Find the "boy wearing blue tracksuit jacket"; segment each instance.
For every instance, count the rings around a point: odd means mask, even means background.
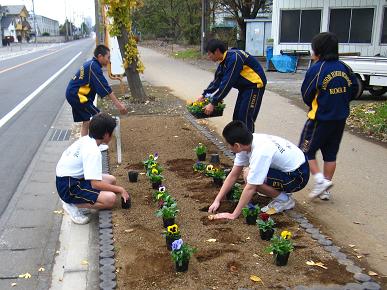
[[[122,114],[126,114],[127,110],[124,104],[119,101],[112,90],[103,74],[102,67],[107,66],[110,62],[110,49],[104,45],[98,45],[94,51],[94,56],[91,60],[84,63],[72,78],[69,83],[66,90],[66,98],[72,109],[74,122],[83,122],[81,130],[81,136],[85,136],[88,135],[89,124],[91,117],[100,112],[99,109],[93,105],[96,93],[97,94],[102,97],[109,96],[109,97],[120,112]]]
[[[312,41],[312,59],[316,61],[307,72],[301,88],[302,96],[305,104],[309,106],[308,119],[305,124],[300,140],[299,146],[306,155],[309,162],[311,172],[314,176],[315,182],[315,186],[308,196],[311,198],[319,197],[323,200],[330,200],[330,194],[328,190],[333,185],[332,180],[336,167],[336,156],[338,152],[345,125],[346,119],[349,115],[349,102],[355,97],[358,92],[358,84],[355,76],[350,67],[338,60],[338,38],[332,33],[324,32],[315,36]],[[321,150],[324,162],[324,170],[321,172],[315,157],[317,150]]]
[[[204,91],[200,100],[209,95],[213,94],[210,103],[204,108],[204,112],[209,115],[213,112],[214,108],[219,102],[223,100],[232,88],[237,88],[239,92],[233,115],[233,120],[239,120],[246,124],[246,125],[251,132],[254,132],[254,124],[259,112],[266,84],[266,76],[260,64],[255,58],[244,51],[236,49],[231,49],[227,50],[227,45],[223,42],[214,38],[208,42],[206,49],[209,58],[215,62],[220,62],[215,74],[215,78]]]

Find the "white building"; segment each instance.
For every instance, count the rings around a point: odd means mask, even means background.
[[[359,53],[363,56],[373,56],[378,54],[387,56],[387,0],[326,0],[322,1],[318,0],[274,0],[273,4],[272,25],[272,36],[274,40],[274,54],[279,55],[281,50],[309,50],[312,37],[318,33],[328,31],[333,32],[339,37],[339,52]]]
[[[59,34],[59,22],[56,20],[51,19],[47,17],[39,15],[36,15],[36,19],[34,20],[33,14],[31,11],[28,20],[32,28],[30,33],[35,34],[36,29],[35,28],[35,22],[36,20],[37,32],[37,36],[41,36],[45,33],[50,35],[48,36],[58,36]]]

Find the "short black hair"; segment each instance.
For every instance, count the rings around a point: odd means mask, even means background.
[[[103,57],[104,56],[109,52],[110,52],[110,49],[105,45],[101,44],[97,46],[94,51],[94,56],[97,58],[100,53]]]
[[[319,57],[320,60],[338,60],[339,57],[338,52],[338,40],[337,36],[333,33],[329,32],[324,32],[318,34],[314,36],[311,43],[312,49],[313,50],[315,55]]]
[[[207,42],[205,49],[206,52],[210,52],[213,53],[218,49],[223,53],[227,51],[228,47],[226,43],[218,39],[212,39]]]
[[[112,117],[109,115],[105,113],[99,113],[95,115],[94,115],[91,120],[89,126],[89,135],[91,138],[98,139],[103,139],[105,134],[107,133],[111,136],[116,126],[116,120]]]
[[[238,120],[235,120],[227,124],[223,130],[222,134],[228,144],[233,145],[236,143],[239,143],[243,145],[249,145],[252,143],[253,139],[253,135],[244,123]]]

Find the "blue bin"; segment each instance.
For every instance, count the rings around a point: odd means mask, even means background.
[[[272,59],[273,55],[273,46],[267,46],[266,51],[266,69],[269,70],[270,66],[270,60]]]

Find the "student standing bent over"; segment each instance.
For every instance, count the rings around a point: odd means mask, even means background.
[[[80,138],[64,151],[56,167],[56,185],[59,195],[63,202],[63,208],[69,215],[74,223],[79,224],[85,224],[89,222],[89,218],[82,213],[78,208],[95,209],[110,209],[114,206],[116,199],[116,194],[120,194],[126,202],[129,197],[128,193],[123,187],[115,185],[117,179],[113,176],[108,174],[102,174],[102,156],[98,146],[103,143],[107,145],[110,141],[117,122],[110,115],[103,113],[99,113],[90,120],[89,135]]]
[[[292,196],[292,192],[296,192],[304,188],[308,181],[309,177],[309,166],[304,154],[297,146],[282,138],[270,135],[251,133],[244,123],[240,121],[232,121],[223,129],[223,136],[231,149],[236,155],[233,167],[211,206],[209,208],[209,212],[214,212],[219,208],[221,200],[229,192],[241,173],[244,167],[248,167],[244,173],[246,184],[244,188],[240,199],[233,213],[219,213],[214,216],[215,219],[236,219],[255,193],[259,192],[274,199],[274,200],[260,210],[272,214],[291,209],[295,206],[295,202]]]
[[[239,120],[245,123],[251,132],[254,132],[256,119],[260,110],[261,104],[267,81],[263,69],[257,60],[245,51],[232,48],[227,50],[227,45],[223,42],[216,39],[212,39],[207,43],[206,50],[209,58],[214,62],[219,62],[214,79],[204,91],[198,99],[200,101],[211,95],[209,104],[203,108],[206,115],[211,115],[216,105],[225,98],[231,89],[235,87],[239,91],[233,114],[233,120]]]
[[[333,186],[332,180],[336,167],[336,159],[343,133],[346,121],[350,111],[349,107],[349,103],[358,93],[358,85],[357,80],[350,67],[338,60],[338,41],[337,36],[331,33],[326,32],[316,35],[312,40],[312,59],[316,61],[307,72],[301,88],[302,96],[305,104],[309,106],[310,110],[300,140],[299,146],[306,155],[308,159],[311,172],[314,176],[315,184],[313,189],[309,194],[310,199],[318,197],[323,200],[330,200],[330,195],[329,188]],[[324,162],[323,172],[321,172],[315,155],[318,150],[321,150]]]
[[[121,114],[127,114],[127,109],[123,103],[119,101],[112,90],[103,74],[102,67],[106,67],[110,62],[110,49],[104,45],[98,45],[94,51],[94,57],[85,63],[80,68],[70,81],[66,90],[66,98],[72,109],[74,122],[82,122],[81,136],[86,136],[88,133],[90,118],[99,112],[99,109],[93,105],[96,93],[97,94],[102,97],[108,96]]]

